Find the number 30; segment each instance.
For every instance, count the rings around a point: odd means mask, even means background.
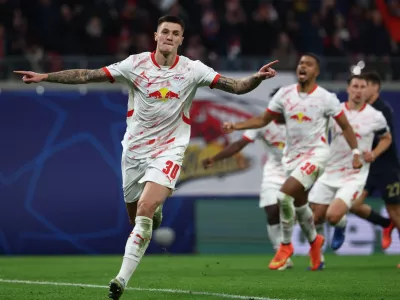
[[[180,168],[181,167],[177,164],[175,164],[170,160],[169,159],[166,163],[166,167],[162,170],[166,175],[171,175],[169,176],[173,179],[175,179]]]

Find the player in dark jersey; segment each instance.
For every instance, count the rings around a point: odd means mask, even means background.
[[[391,145],[386,151],[376,158],[373,152],[364,155],[364,159],[372,162],[368,178],[362,194],[354,203],[350,211],[360,217],[376,225],[383,227],[382,238],[382,248],[385,249],[389,247],[391,243],[391,235],[392,231],[395,227],[400,231],[400,164],[398,156],[396,140],[394,138]],[[367,80],[368,85],[367,90],[367,102],[376,109],[382,112],[390,128],[392,136],[394,136],[394,120],[393,111],[389,104],[380,98],[381,78],[376,72],[372,72],[363,74]],[[364,203],[367,196],[372,194],[375,191],[379,192],[385,203],[390,219],[384,218],[376,212],[368,205]],[[337,251],[344,242],[344,230],[339,228],[335,228],[335,233],[332,242],[332,248]],[[375,136],[373,147],[374,149],[379,141]]]

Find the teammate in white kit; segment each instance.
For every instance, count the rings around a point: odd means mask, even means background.
[[[225,78],[199,61],[193,61],[185,57],[176,55],[178,48],[183,42],[184,23],[179,17],[165,16],[159,19],[157,30],[154,35],[157,47],[154,53],[147,52],[130,56],[123,61],[97,70],[69,70],[46,74],[23,71],[14,71],[22,76],[25,83],[45,81],[69,84],[79,84],[93,82],[115,81],[129,85],[129,90],[127,130],[123,142],[122,167],[124,196],[130,221],[134,228],[127,241],[124,258],[119,274],[110,283],[109,298],[119,299],[146,250],[152,237],[153,217],[159,220],[161,215],[160,207],[173,190],[180,173],[183,157],[190,138],[190,119],[189,112],[193,98],[198,87],[207,86],[231,93],[242,94],[252,91],[264,80],[275,76],[276,72],[271,67],[276,61],[264,66],[254,75],[241,79]]]
[[[265,146],[267,155],[267,159],[263,169],[263,177],[260,192],[259,207],[264,209],[267,217],[267,233],[274,250],[278,250],[281,239],[281,228],[279,220],[279,208],[277,200],[277,194],[286,178],[282,163],[282,154],[286,139],[286,127],[283,125],[272,122],[265,127],[258,129],[252,129],[245,131],[241,139],[234,142],[212,157],[204,159],[202,163],[205,169],[212,167],[217,162],[233,156],[251,143],[257,140],[261,140]],[[289,268],[293,266],[292,261],[288,261],[281,269]],[[280,89],[275,89],[270,95],[271,97]]]
[[[337,124],[333,124],[332,131],[331,154],[324,173],[317,181],[310,192],[309,199],[313,211],[318,233],[323,234],[323,224],[326,219],[331,225],[336,226],[345,227],[347,221],[344,217],[351,207],[353,202],[361,195],[368,176],[371,160],[374,135],[377,134],[380,140],[373,153],[382,153],[391,145],[392,137],[388,125],[382,113],[366,103],[365,91],[367,87],[367,82],[365,78],[359,75],[353,75],[348,82],[348,101],[341,104],[342,108],[346,115],[357,137],[359,148],[363,152],[364,160],[363,165],[361,169],[356,170],[351,167],[351,150],[346,142],[341,129]],[[334,245],[331,246],[335,249]]]
[[[357,142],[356,137],[343,112],[337,97],[316,84],[316,79],[319,73],[319,60],[314,54],[306,54],[301,57],[297,67],[298,83],[281,88],[271,101],[267,110],[263,115],[238,123],[224,123],[224,130],[229,131],[263,127],[283,115],[286,124],[287,136],[286,144],[282,161],[286,172],[287,179],[281,188],[277,197],[280,208],[280,219],[283,237],[280,247],[270,264],[270,269],[277,270],[284,266],[294,251],[291,241],[294,222],[294,213],[311,246],[310,252],[311,270],[319,270],[321,263],[321,248],[324,242],[324,237],[316,233],[312,213],[307,200],[309,190],[318,177],[322,174],[329,155],[329,146],[327,142],[327,127],[329,118],[333,117],[342,129],[345,137],[353,152],[353,168],[361,168],[360,152],[357,148]]]

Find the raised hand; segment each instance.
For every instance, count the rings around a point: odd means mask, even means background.
[[[276,60],[274,61],[269,63],[265,65],[258,71],[257,75],[259,79],[263,80],[274,77],[275,76],[277,72],[272,68],[271,67],[279,62],[280,61]]]
[[[47,78],[47,74],[43,74],[37,73],[30,71],[14,71],[14,73],[18,74],[23,75],[22,79],[24,83],[28,84],[33,83],[37,83],[42,81],[46,79]]]

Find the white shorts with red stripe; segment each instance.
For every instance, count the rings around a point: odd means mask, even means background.
[[[354,200],[356,200],[361,194],[363,190],[364,186],[357,183],[352,183],[350,182],[344,186],[340,187],[334,187],[321,182],[317,181],[314,185],[309,194],[309,202],[324,205],[330,205],[334,199],[339,199],[343,201],[347,206],[350,209]]]
[[[294,161],[290,163],[290,168],[285,167],[286,176],[294,178],[302,184],[305,190],[309,190],[317,180],[321,176],[324,171],[329,155],[329,151],[322,151],[320,152],[316,152],[312,155],[299,156],[294,163]]]
[[[127,153],[123,151],[121,163],[123,184],[124,199],[126,203],[130,203],[138,201],[143,191],[146,182],[154,182],[171,189],[171,195],[174,188],[179,177],[184,156],[175,154],[169,155],[166,153],[162,156],[157,156],[156,158],[142,159],[131,159]]]

